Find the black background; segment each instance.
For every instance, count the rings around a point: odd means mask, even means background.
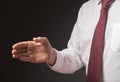
[[[32,40],[33,37],[40,36],[47,36],[52,46],[57,49],[60,50],[64,49],[67,45],[67,43],[69,39],[73,28],[77,18],[78,12],[82,4],[88,0],[8,0],[10,1],[5,1],[0,3],[1,5],[1,14],[0,18],[1,22],[0,27],[1,27],[0,32],[0,76],[0,82],[85,82],[85,67],[80,70],[79,70],[73,74],[61,74],[53,71],[45,64],[33,64],[26,62],[22,62],[18,60],[12,58],[11,55],[12,45],[17,42],[22,41],[28,40]]]

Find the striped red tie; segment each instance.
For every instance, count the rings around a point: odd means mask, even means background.
[[[102,61],[104,46],[104,41],[105,29],[107,20],[108,10],[110,7],[110,6],[112,2],[113,4],[114,0],[102,0],[102,4],[100,17],[94,33],[93,39],[92,43],[90,56],[88,68],[87,81],[88,82],[101,82],[102,80]]]

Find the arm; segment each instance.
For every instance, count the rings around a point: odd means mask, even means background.
[[[79,28],[80,28],[79,22],[81,22],[81,20],[84,14],[83,13],[85,9],[84,10],[85,5],[84,3],[80,9],[79,13],[78,14],[78,18],[76,23],[74,27],[69,41],[68,44],[67,48],[62,50],[62,51],[55,50],[55,51],[57,55],[57,59],[55,63],[55,65],[49,67],[53,70],[61,73],[73,73],[84,66],[84,64],[81,58],[82,52],[80,46],[80,39],[79,39],[81,35],[80,34]]]
[[[17,43],[13,45],[13,51],[12,49],[13,58],[18,59],[22,61],[25,61],[33,63],[47,63],[50,67],[52,69],[55,71],[62,73],[73,73],[80,68],[83,67],[83,64],[80,57],[80,53],[81,53],[79,45],[78,35],[77,28],[78,28],[77,23],[74,28],[70,39],[68,43],[68,48],[65,49],[61,51],[59,51],[55,49],[53,49],[49,42],[47,38],[43,37],[41,37],[33,38],[33,41],[25,41]]]
[[[57,55],[57,59],[55,65],[49,67],[53,70],[61,73],[73,73],[79,69],[83,67],[83,64],[81,60],[80,54],[81,54],[79,42],[78,38],[79,36],[78,35],[79,31],[78,33],[78,27],[77,23],[76,23],[73,30],[71,37],[68,43],[68,47],[67,48],[62,50],[62,51],[55,50],[55,51]]]
[[[18,59],[22,61],[25,61],[33,63],[47,63],[50,67],[52,69],[55,71],[62,73],[73,73],[84,66],[84,65],[81,58],[81,53],[79,41],[79,33],[78,29],[79,27],[78,23],[76,23],[73,30],[71,37],[68,43],[68,47],[65,49],[61,51],[59,51],[55,49],[53,49],[49,42],[47,38],[43,37],[41,37],[33,38],[33,41],[25,41],[17,43],[13,45],[13,49],[12,52],[13,58]],[[82,16],[82,15],[80,12],[79,15],[80,17],[77,18],[81,18]],[[83,8],[79,11],[81,12],[83,10]]]

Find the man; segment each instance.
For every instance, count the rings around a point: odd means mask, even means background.
[[[47,63],[52,70],[62,73],[73,73],[84,66],[86,66],[86,74],[88,74],[88,66],[90,57],[90,53],[91,49],[92,41],[95,29],[98,22],[100,16],[101,4],[102,2],[99,0],[91,0],[85,3],[84,3],[79,12],[77,21],[75,25],[70,39],[68,43],[68,47],[67,48],[62,50],[63,51],[59,51],[53,48],[52,47],[46,37],[37,37],[33,38],[33,41],[25,41],[17,43],[13,45],[13,51],[12,49],[13,58],[20,59],[18,60],[34,63]],[[101,82],[120,82],[120,39],[120,0],[115,0],[111,5],[108,12],[108,16],[107,21],[105,34],[103,56],[102,71],[102,75]]]

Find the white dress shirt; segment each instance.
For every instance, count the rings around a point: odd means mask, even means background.
[[[60,73],[73,73],[84,66],[86,67],[86,75],[87,73],[88,65],[90,53],[92,40],[95,28],[97,23],[99,19],[100,14],[101,6],[100,0],[90,0],[88,1],[82,5],[78,14],[78,18],[75,25],[71,35],[70,39],[68,43],[68,47],[65,49],[64,49],[61,51],[56,50],[57,55],[57,59],[55,65],[49,68]],[[107,24],[106,28],[104,49],[103,58],[103,82],[120,82],[120,0],[116,0],[111,6],[109,9],[109,12]]]

